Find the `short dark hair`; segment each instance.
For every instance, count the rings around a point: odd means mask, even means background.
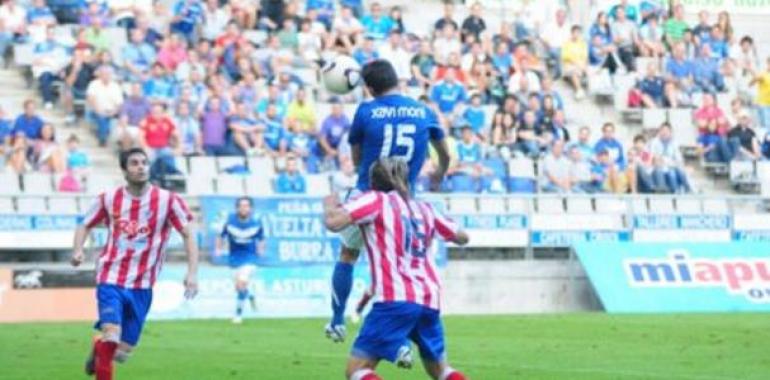
[[[379,59],[371,62],[365,65],[362,70],[362,77],[365,84],[373,93],[372,96],[379,96],[397,87],[399,82],[396,72],[391,63],[386,60]]]
[[[238,205],[239,206],[242,201],[246,201],[248,202],[250,207],[253,207],[253,199],[247,196],[242,196],[238,198],[237,199],[235,204],[237,209]]]
[[[120,168],[123,170],[127,170],[128,159],[133,155],[138,154],[142,154],[145,158],[149,158],[149,157],[145,150],[141,148],[135,147],[120,153],[119,160]]]

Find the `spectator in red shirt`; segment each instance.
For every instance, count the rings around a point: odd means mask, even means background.
[[[709,131],[716,130],[720,136],[725,136],[730,127],[729,123],[723,111],[718,106],[715,101],[714,95],[710,93],[704,93],[703,96],[702,106],[695,111],[694,116],[695,121],[700,133],[703,134]]]
[[[143,145],[153,158],[163,155],[172,155],[172,144],[177,137],[177,132],[174,124],[172,120],[166,113],[165,106],[161,103],[155,103],[152,107],[151,112],[140,124]]]

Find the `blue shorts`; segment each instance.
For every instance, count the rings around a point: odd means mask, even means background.
[[[133,346],[137,344],[147,315],[149,311],[152,300],[152,289],[128,289],[113,285],[107,284],[99,284],[96,289],[99,318],[95,325],[96,330],[101,330],[101,324],[107,323],[121,326],[121,341]]]
[[[440,362],[445,360],[445,350],[443,328],[439,311],[417,304],[406,302],[379,302],[374,304],[370,312],[367,316],[351,351],[352,356],[365,359],[395,361],[399,350],[402,346],[409,345],[410,340],[416,344],[419,349],[421,358],[428,361]]]

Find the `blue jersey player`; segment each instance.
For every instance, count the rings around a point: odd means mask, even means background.
[[[242,323],[243,304],[247,299],[250,303],[252,308],[256,310],[256,303],[254,295],[249,292],[249,280],[256,268],[258,254],[264,251],[264,235],[262,221],[254,216],[252,212],[253,207],[252,200],[247,197],[240,197],[236,203],[236,212],[228,216],[221,233],[216,242],[216,253],[223,252],[224,241],[227,242],[229,253],[228,260],[229,266],[235,270],[235,284],[237,296],[235,316],[232,321],[236,324]]]
[[[448,168],[449,162],[449,153],[444,138],[444,133],[436,114],[426,105],[399,93],[399,80],[393,67],[388,60],[376,60],[364,66],[361,73],[366,90],[374,99],[360,104],[355,114],[348,140],[350,144],[352,159],[357,168],[358,176],[357,188],[345,197],[355,197],[357,193],[369,190],[368,180],[370,167],[380,158],[393,157],[405,160],[408,164],[408,182],[412,192],[417,178],[429,152],[429,143],[436,150],[439,160],[439,164],[431,179],[431,190],[437,190]],[[343,242],[339,260],[335,266],[332,278],[332,319],[325,329],[327,337],[336,342],[342,342],[345,337],[344,314],[346,305],[353,283],[353,266],[363,245],[360,229],[352,226],[340,232]]]

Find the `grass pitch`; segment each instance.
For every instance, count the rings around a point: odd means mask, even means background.
[[[472,379],[494,380],[523,379],[731,379],[770,379],[770,316],[758,314],[742,315],[712,315],[616,316],[589,313],[545,316],[446,317],[445,322],[449,357],[453,366],[464,371]],[[127,363],[117,367],[117,379],[212,380],[228,379],[288,380],[341,379],[349,347],[358,327],[349,326],[352,337],[344,344],[332,344],[321,335],[324,321],[316,319],[246,320],[242,326],[233,326],[227,321],[148,322],[139,346]],[[61,324],[0,324],[0,379],[85,379],[82,368],[91,336],[90,325],[85,323]],[[385,379],[427,379],[419,366],[409,371],[399,370],[384,362],[378,371]]]

